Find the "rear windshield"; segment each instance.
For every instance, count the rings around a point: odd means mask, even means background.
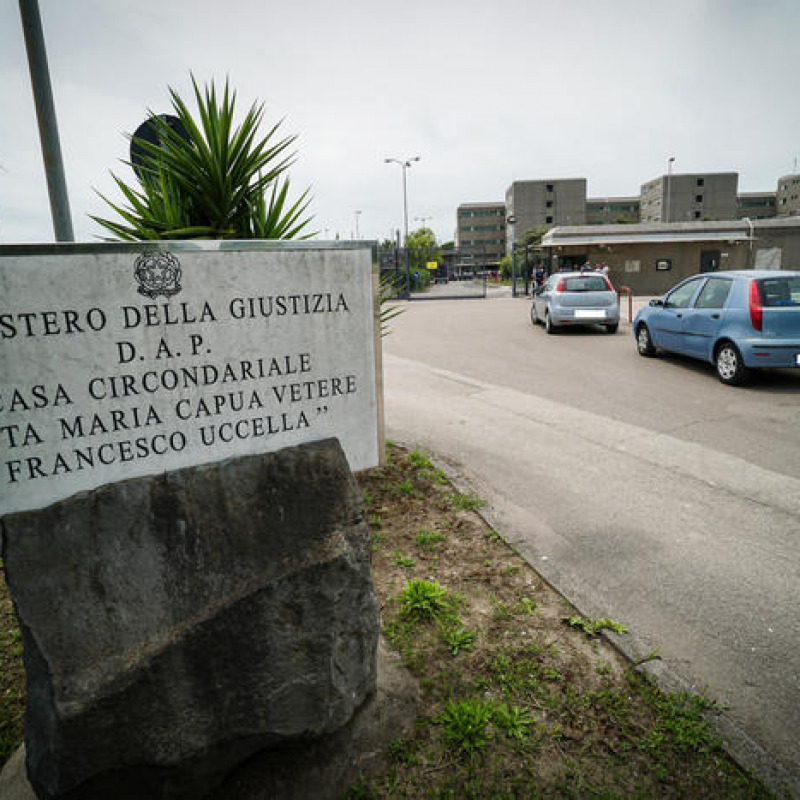
[[[793,306],[800,306],[800,277],[786,276],[784,277],[767,278],[759,281],[759,291],[762,305],[766,307]]]
[[[597,275],[587,275],[585,276],[577,276],[565,278],[564,291],[570,292],[610,291],[604,277]]]

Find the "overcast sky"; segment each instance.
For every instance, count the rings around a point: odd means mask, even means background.
[[[586,177],[590,197],[637,195],[642,182],[665,173],[668,157],[675,156],[674,172],[738,171],[740,191],[775,190],[778,177],[792,172],[800,153],[800,77],[797,44],[800,8],[798,0],[410,0],[400,3],[377,0],[39,0],[76,239],[95,241],[102,231],[87,215],[110,213],[94,190],[115,196],[109,170],[129,180],[127,139],[150,110],[169,113],[168,85],[187,96],[191,70],[200,81],[231,79],[242,112],[255,100],[264,101],[267,121],[284,120],[283,132],[298,134],[298,159],[290,175],[297,192],[310,185],[315,228],[323,236],[348,238],[358,232],[362,238],[386,238],[403,223],[401,168],[383,159],[421,157],[407,173],[410,229],[424,217],[441,242],[453,239],[456,207],[462,202],[501,201],[512,180]],[[54,241],[18,2],[0,0],[0,242]]]

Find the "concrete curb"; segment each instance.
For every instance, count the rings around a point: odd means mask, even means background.
[[[727,714],[723,711],[707,714],[707,722],[722,741],[723,750],[740,766],[756,777],[771,791],[780,797],[800,799],[800,776],[794,774],[756,742]],[[643,658],[642,654],[650,651],[633,631],[622,635],[603,630],[601,634],[636,670],[652,678],[661,691],[700,694],[699,688],[687,681],[660,658]],[[600,612],[579,607],[563,588],[558,570],[548,561],[532,561],[503,532],[504,521],[493,509],[491,504],[477,511],[478,515],[493,529],[497,531],[506,543],[515,550],[548,585],[584,616],[598,616]],[[430,452],[431,459],[443,472],[456,489],[462,492],[480,495],[456,466]],[[412,450],[415,444],[397,442]]]

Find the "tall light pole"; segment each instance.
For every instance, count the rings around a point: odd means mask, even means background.
[[[416,162],[420,161],[420,157],[416,156],[405,159],[386,158],[384,163],[395,163],[401,166],[402,172],[403,197],[404,219],[404,233],[405,237],[404,242],[407,246],[408,232],[408,214],[407,191],[407,184],[406,173],[407,169],[411,167],[412,162]]]
[[[359,218],[362,212],[361,210],[355,210],[355,237],[357,241],[360,238],[359,233]]]
[[[19,0],[20,11],[28,59],[50,202],[55,237],[57,242],[74,242],[74,236],[63,164],[40,14],[37,0]]]
[[[676,158],[671,156],[668,161],[667,188],[666,186],[665,222],[670,222],[671,188],[672,166]]]

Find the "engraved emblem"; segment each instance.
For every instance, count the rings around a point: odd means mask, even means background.
[[[162,296],[168,298],[180,292],[182,288],[180,281],[182,273],[179,260],[173,255],[165,252],[142,253],[134,262],[134,274],[139,285],[138,292],[143,295],[152,299]]]

